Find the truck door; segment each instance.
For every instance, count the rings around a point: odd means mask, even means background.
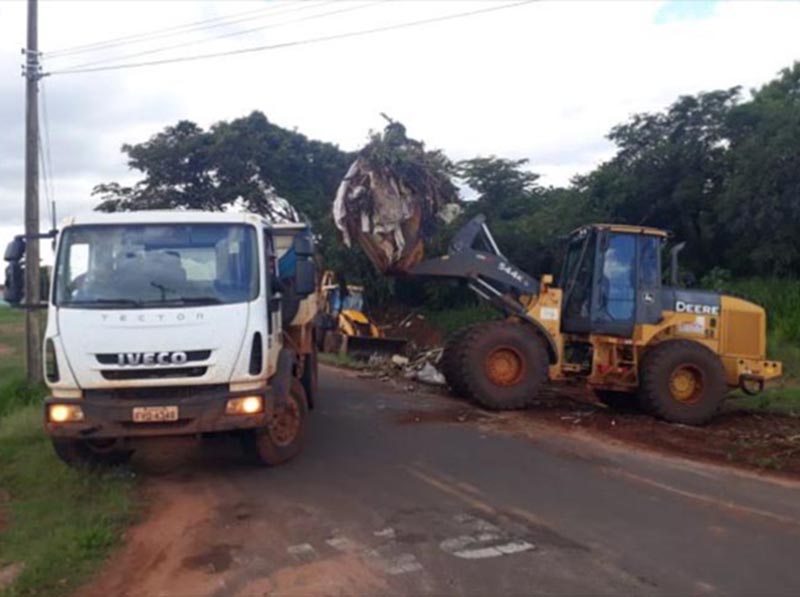
[[[267,333],[268,337],[267,346],[271,348],[276,346],[276,341],[281,332],[281,307],[279,281],[277,266],[277,255],[271,230],[263,229],[265,254],[264,259],[266,287],[267,319]]]

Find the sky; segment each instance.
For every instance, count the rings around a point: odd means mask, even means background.
[[[218,1],[170,0],[99,1],[39,0],[40,44],[45,72],[53,72],[42,83],[52,170],[51,186],[59,217],[89,212],[97,202],[90,194],[95,184],[113,181],[131,183],[138,179],[119,150],[123,143],[142,142],[166,126],[187,118],[205,127],[259,110],[277,124],[354,151],[364,144],[370,130],[382,128],[381,111],[403,122],[411,135],[457,159],[491,155],[527,160],[545,184],[567,184],[573,175],[586,172],[615,153],[605,134],[635,113],[664,109],[680,95],[741,85],[745,90],[762,85],[799,57],[796,29],[800,19],[800,2],[729,2],[700,0],[630,1],[538,1],[466,17],[349,38],[184,63],[81,74],[57,73],[81,64],[104,60],[106,65],[170,58],[290,42],[513,4],[518,0],[467,1],[283,0]],[[24,0],[0,0],[0,248],[22,230],[24,167],[24,80],[20,77],[21,49],[25,44],[26,8]],[[165,32],[121,46],[58,55],[61,50],[210,19],[236,14],[238,23],[188,32]],[[42,228],[50,227],[42,186]]]

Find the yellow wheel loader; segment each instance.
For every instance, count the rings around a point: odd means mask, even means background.
[[[751,394],[762,390],[766,381],[780,377],[783,365],[766,357],[766,314],[762,307],[741,299],[707,291],[679,288],[677,281],[677,257],[682,244],[671,250],[671,282],[662,284],[662,254],[668,235],[665,231],[638,226],[596,224],[582,227],[570,235],[565,260],[557,285],[550,274],[537,281],[509,262],[501,253],[481,215],[476,217],[456,234],[446,255],[419,263],[408,272],[415,275],[464,279],[472,290],[505,312],[508,319],[479,324],[459,331],[446,344],[441,365],[449,385],[455,392],[491,409],[519,409],[534,399],[547,381],[585,383],[609,406],[636,405],[665,420],[687,424],[702,424],[711,419],[730,390],[738,387]]]
[[[401,353],[408,342],[401,338],[387,338],[382,330],[364,311],[363,286],[337,283],[334,271],[324,272],[321,285],[323,306],[320,318],[319,349],[325,352],[339,352],[358,357],[368,357],[374,354],[389,355]]]

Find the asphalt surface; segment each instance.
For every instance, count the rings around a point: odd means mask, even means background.
[[[523,436],[506,433],[469,406],[446,397],[406,390],[403,384],[360,379],[355,373],[323,368],[319,404],[311,416],[305,451],[295,461],[276,469],[258,469],[243,463],[231,442],[215,441],[182,455],[179,465],[160,470],[145,458],[136,466],[148,479],[151,514],[98,581],[83,594],[253,595],[270,594],[432,594],[511,595],[544,593],[571,594],[800,594],[800,486],[574,437],[543,427]],[[156,452],[175,456],[171,448],[161,447]]]

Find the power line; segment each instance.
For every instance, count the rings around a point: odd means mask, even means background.
[[[42,149],[41,134],[39,135],[40,141],[39,153],[42,159],[42,169],[44,177],[44,184],[48,213],[50,221],[54,223],[55,211],[55,198],[54,177],[52,165],[50,136],[49,131],[49,120],[47,106],[46,94],[44,80],[41,83],[41,104],[44,128],[45,152],[43,153]]]
[[[377,27],[351,32],[336,34],[280,43],[220,52],[134,63],[128,63],[103,67],[80,68],[57,70],[47,73],[47,75],[77,74],[137,68],[175,63],[180,63],[220,57],[280,49],[326,42],[353,37],[357,37],[406,28],[463,18],[513,8],[532,3],[539,0],[522,0],[522,1],[479,9],[391,25]]]
[[[115,58],[108,58],[77,65],[69,68],[81,69],[90,66],[134,58],[184,47],[211,42],[216,40],[245,35],[289,24],[312,20],[329,16],[358,10],[372,6],[384,0],[374,0],[361,5],[338,9],[330,11],[270,24],[241,31],[236,31],[204,39],[194,40],[147,50]],[[328,4],[334,3],[331,1],[321,3]]]
[[[260,14],[265,16],[297,11],[298,7],[294,6],[289,10],[280,10],[288,7],[286,3],[281,5],[261,8],[178,25],[156,30],[79,45],[48,52],[44,55],[51,59],[58,58],[88,52],[100,51],[122,45],[136,44],[160,38],[186,34],[201,30],[205,30],[223,27],[258,18],[252,15]]]

